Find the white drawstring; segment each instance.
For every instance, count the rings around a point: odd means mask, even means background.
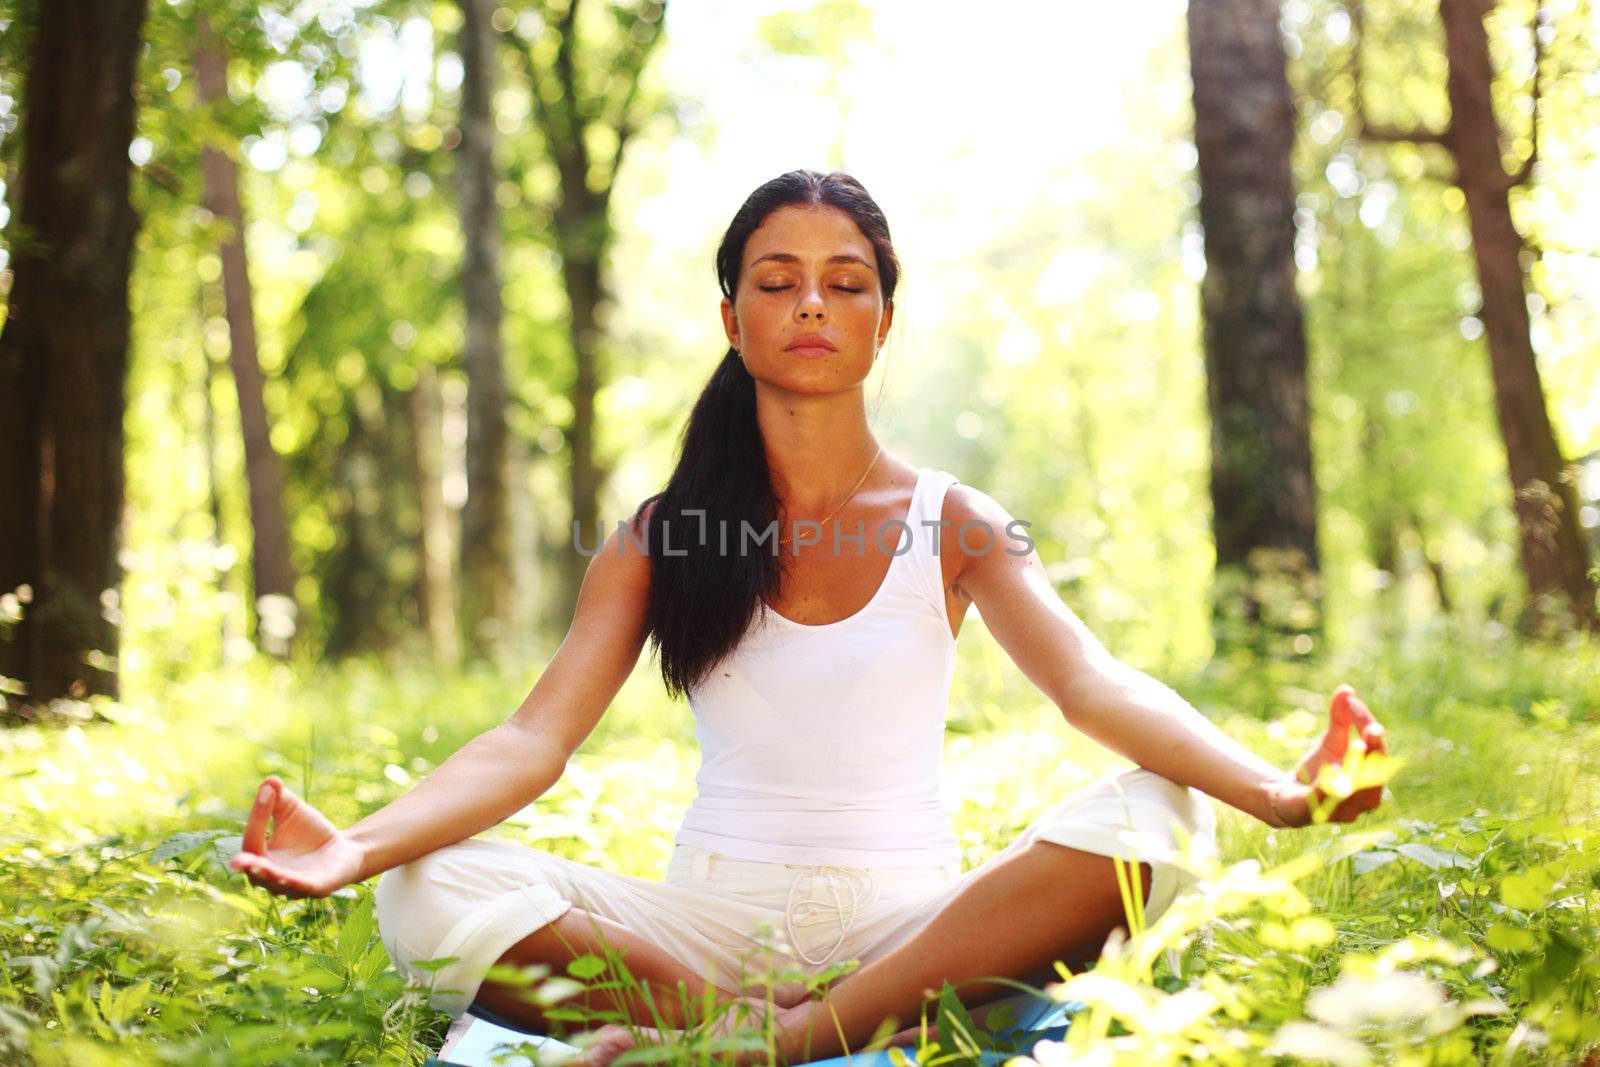
[[[800,872],[792,882],[785,911],[786,930],[791,946],[808,964],[817,965],[825,963],[842,945],[861,908],[873,902],[878,897],[879,885],[870,870],[826,864]],[[840,918],[840,933],[834,944],[821,959],[812,959],[800,946],[795,930],[796,925],[808,925],[831,915]],[[808,898],[799,902],[801,908],[809,907],[815,909],[797,920],[795,894],[803,879],[828,876],[833,892],[833,903]],[[848,876],[853,874],[864,875],[869,883],[869,893],[865,900],[859,899],[855,886]],[[845,907],[837,885],[841,879],[850,892],[848,919],[844,918]]]

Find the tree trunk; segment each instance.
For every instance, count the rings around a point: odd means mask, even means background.
[[[129,337],[128,277],[139,219],[129,200],[130,165],[126,151],[134,129],[136,105],[132,93],[146,0],[106,0],[98,4],[40,4],[24,92],[20,200],[10,236],[14,282],[0,346],[0,501],[0,593],[28,585],[32,598],[10,644],[0,642],[3,671],[27,687],[26,703],[36,707],[61,696],[118,695],[118,534],[124,493],[123,432]]]
[[[1456,162],[1458,185],[1464,193],[1482,299],[1481,313],[1491,362],[1497,418],[1505,444],[1520,534],[1521,560],[1532,594],[1523,627],[1533,635],[1571,629],[1574,623],[1600,630],[1594,587],[1587,575],[1587,549],[1579,526],[1575,471],[1563,463],[1547,410],[1531,338],[1523,267],[1519,259],[1524,244],[1511,216],[1508,192],[1518,182],[1501,165],[1502,134],[1492,103],[1492,70],[1484,18],[1491,6],[1483,0],[1441,0],[1440,13],[1445,29],[1451,121],[1446,141]]]
[[[209,512],[214,526],[210,542],[214,560],[225,542],[220,489],[220,479],[216,459],[218,432],[213,390],[217,376],[213,360],[204,339],[204,324],[206,320],[206,287],[203,283],[198,290],[201,334],[200,355],[201,372],[199,382],[203,403],[203,422],[202,433]],[[217,585],[222,607],[220,613],[220,651],[218,667],[225,667],[229,662],[234,636],[230,607],[232,599],[226,595],[231,582],[227,571],[219,571]]]
[[[14,286],[4,330],[0,335],[0,465],[0,497],[7,505],[0,508],[0,595],[16,597],[17,622],[0,633],[0,675],[15,680],[30,691],[35,670],[35,598],[41,593],[45,525],[40,492],[44,461],[43,450],[49,362],[36,347],[42,328],[24,340],[28,325],[25,304],[19,303],[18,286]],[[28,299],[35,281],[27,272],[47,272],[48,261],[28,264],[24,245],[16,239],[22,216],[15,214],[9,243],[14,279],[20,275],[21,299]],[[42,289],[47,281],[41,276],[37,281]],[[7,185],[15,197],[16,184]],[[0,612],[0,620],[11,613]]]
[[[599,311],[606,299],[602,270],[611,239],[610,213],[611,196],[627,145],[656,105],[640,103],[640,75],[659,40],[666,10],[665,0],[640,0],[636,5],[609,4],[605,10],[614,23],[613,53],[577,46],[578,0],[559,5],[538,4],[545,40],[520,39],[519,55],[528,66],[533,110],[559,179],[553,229],[569,303],[569,334],[575,369],[571,393],[573,420],[566,430],[571,462],[571,529],[587,543],[593,542],[599,529],[598,501],[608,473],[595,455],[595,399],[605,380],[600,358]],[[560,603],[551,606],[559,618],[571,618],[588,562],[571,536],[562,539]],[[610,144],[607,149],[591,152],[590,128],[609,134],[592,142]],[[595,93],[593,85],[605,85],[605,92]]]
[[[512,601],[506,467],[506,389],[502,350],[502,294],[498,268],[501,243],[499,212],[495,196],[497,181],[492,159],[495,134],[492,111],[497,34],[491,23],[494,0],[459,0],[463,16],[459,37],[463,66],[460,143],[457,152],[458,198],[465,243],[462,283],[466,322],[465,365],[468,379],[467,496],[462,516],[461,555],[462,622],[467,632],[467,649],[475,655],[494,650],[504,635]]]
[[[1450,592],[1447,573],[1440,552],[1433,547],[1426,527],[1419,513],[1414,508],[1408,511],[1409,524],[1416,533],[1419,543],[1419,550],[1430,573],[1440,613],[1447,615],[1453,613],[1453,598]]]
[[[564,278],[570,306],[569,332],[575,359],[575,375],[571,394],[573,413],[569,434],[572,464],[571,499],[573,528],[586,544],[596,544],[600,538],[598,500],[605,474],[595,456],[595,402],[602,376],[598,365],[599,332],[596,325],[596,313],[602,294],[600,242],[584,240],[582,235],[608,226],[605,205],[581,208],[565,227],[558,227],[563,251]],[[590,559],[574,550],[565,552],[559,618],[570,618],[575,613],[579,589]]]
[[[325,557],[322,587],[330,621],[325,648],[330,658],[392,650],[424,625],[415,597],[426,561],[411,554],[422,537],[421,517],[416,508],[414,419],[409,399],[374,373],[349,395],[345,409],[348,432],[339,447],[333,470],[336,491],[330,495],[330,519],[340,532],[339,543]]]
[[[1294,116],[1278,23],[1278,5],[1272,0],[1191,0],[1187,12],[1206,267],[1201,296],[1212,445],[1211,487],[1218,576],[1217,613],[1220,645],[1231,643],[1229,618],[1242,615],[1243,637],[1259,647],[1269,632],[1299,633],[1320,628],[1320,564],[1316,534],[1316,494],[1311,455],[1303,317],[1295,284],[1293,200],[1290,167]]]
[[[442,663],[455,664],[459,655],[453,604],[449,518],[442,495],[442,461],[440,453],[440,402],[437,378],[433,365],[424,359],[419,365],[418,382],[409,394],[414,462],[413,477],[417,492],[420,521],[419,543],[418,604],[433,656]]]
[[[530,442],[524,435],[511,435],[508,440],[507,478],[513,489],[509,502],[513,574],[516,594],[512,615],[517,634],[523,639],[517,647],[522,649],[537,647],[540,627],[539,603],[544,588],[541,579],[541,553],[545,548],[546,539],[540,534],[538,513],[539,507],[528,487],[532,485],[533,471]]]
[[[383,432],[383,427],[368,424],[382,417],[371,412],[359,392],[347,398],[344,414],[348,427],[333,464],[333,485],[338,488],[330,496],[330,519],[339,533],[337,544],[325,557],[319,583],[328,624],[324,648],[327,658],[340,659],[376,649],[379,607],[392,603],[391,590],[384,588],[376,562],[383,556],[383,547],[373,543],[372,533],[380,524],[379,474],[374,461],[373,434]]]
[[[252,555],[258,642],[264,651],[277,656],[286,655],[295,629],[294,573],[290,557],[288,526],[284,505],[284,478],[281,460],[271,445],[253,317],[253,304],[244,239],[245,230],[238,188],[238,166],[229,152],[209,145],[202,150],[203,204],[224,227],[219,246],[233,373],[237,389],[248,485],[253,542]],[[200,102],[209,108],[226,102],[226,56],[205,15],[197,14],[194,59]]]

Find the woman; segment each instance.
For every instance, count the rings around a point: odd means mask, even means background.
[[[1318,768],[1343,759],[1349,744],[1384,752],[1384,730],[1346,685],[1333,694],[1328,735],[1288,776],[1230,739],[1169,688],[1114,659],[1055,594],[1037,555],[1004,508],[982,492],[881,449],[867,423],[862,388],[891,325],[898,264],[880,208],[848,174],[796,170],[758,187],[734,217],[716,256],[729,349],[691,412],[674,475],[591,560],[570,632],[528,697],[508,721],[471,741],[410,792],[342,832],[271,777],[260,790],[234,864],[255,883],[289,896],[319,895],[382,872],[375,897],[382,940],[400,971],[428,979],[424,961],[455,958],[433,974],[433,1003],[456,1016],[474,1003],[537,1029],[555,1025],[505,983],[484,980],[491,964],[546,964],[559,974],[572,956],[611,945],[672,1025],[686,1024],[673,989],[756,1004],[745,978],[751,958],[811,976],[843,959],[862,964],[811,1001],[801,981],[772,984],[780,1051],[786,1060],[862,1047],[884,1019],[915,1020],[926,990],[985,976],[1044,982],[1056,960],[1091,960],[1125,914],[1112,855],[1130,859],[1151,922],[1190,878],[1172,852],[1211,846],[1215,820],[1207,794],[1278,827],[1310,823]],[[694,710],[703,763],[664,881],[628,877],[508,842],[474,838],[549,790],[631,671],[651,637],[669,693],[687,695]],[[973,605],[996,640],[1074,726],[1139,765],[1063,796],[993,859],[965,873],[937,784],[956,633]],[[1345,822],[1378,805],[1382,789],[1368,788],[1340,801],[1330,817]],[[589,1052],[601,1063],[631,1040],[613,1025]],[[988,1003],[1008,987],[977,982],[958,987],[969,1004]],[[625,1006],[638,1024],[652,1019],[636,995]]]

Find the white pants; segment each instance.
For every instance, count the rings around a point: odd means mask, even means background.
[[[907,940],[989,866],[1041,839],[1089,852],[1151,863],[1153,878],[1144,915],[1152,923],[1194,877],[1171,861],[1172,853],[1190,847],[1215,853],[1215,815],[1208,797],[1144,769],[1108,775],[1066,796],[1037,818],[1000,853],[965,873],[952,866],[866,868],[743,860],[688,845],[676,846],[662,881],[624,875],[507,841],[476,837],[442,848],[382,874],[374,893],[380,937],[398,971],[431,987],[431,1005],[457,1018],[471,1005],[489,967],[514,944],[575,905],[623,925],[724,989],[739,989],[745,979],[784,969],[813,975],[841,960],[873,961]],[[457,956],[457,960],[431,973],[415,963]]]

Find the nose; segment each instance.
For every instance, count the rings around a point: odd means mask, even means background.
[[[796,309],[797,317],[802,320],[821,320],[825,313],[820,284],[801,285],[801,294]]]

